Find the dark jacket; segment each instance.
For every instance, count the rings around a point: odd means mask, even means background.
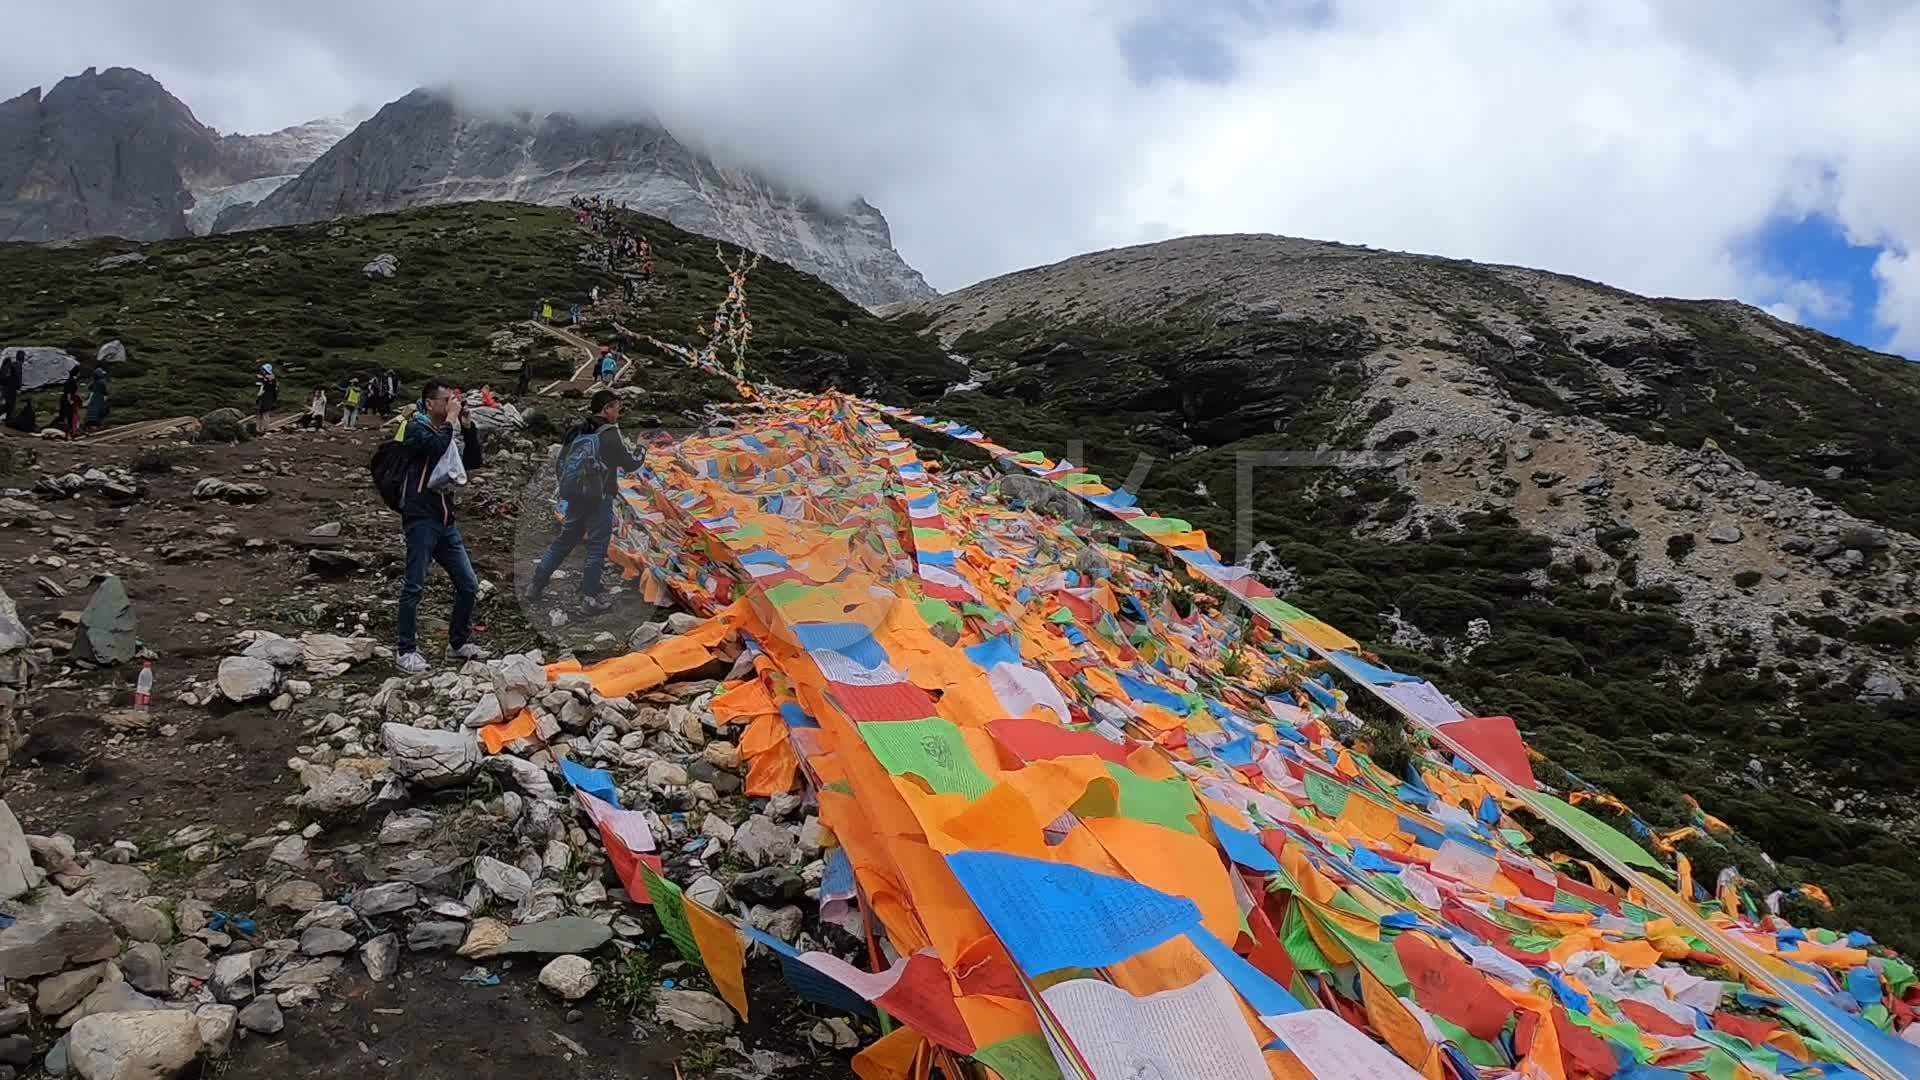
[[[614,470],[622,470],[631,473],[638,469],[644,459],[644,454],[636,456],[627,446],[617,425],[608,424],[596,416],[587,418],[570,430],[563,439],[561,452],[562,458],[577,438],[599,436],[599,458],[608,468],[604,485],[604,495],[611,497],[617,493],[617,477]]]
[[[454,425],[447,425],[436,428],[423,411],[416,410],[406,424],[402,444],[408,466],[401,491],[403,519],[431,518],[450,525],[454,519],[450,495],[447,489],[435,491],[426,488],[434,468],[454,437]],[[473,472],[482,466],[482,450],[477,426],[466,425],[462,431],[461,459],[466,469]]]

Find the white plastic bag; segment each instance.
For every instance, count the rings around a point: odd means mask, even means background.
[[[428,485],[428,490],[439,490],[450,485],[464,485],[469,481],[462,457],[463,433],[457,429],[447,448],[431,473]]]

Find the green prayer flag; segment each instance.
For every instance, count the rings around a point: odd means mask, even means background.
[[[1299,608],[1273,597],[1260,597],[1247,600],[1246,603],[1256,611],[1275,622],[1292,622],[1306,619],[1311,617]]]
[[[936,599],[923,599],[916,604],[916,609],[923,620],[930,628],[943,626],[956,630],[962,629],[962,621],[948,602]]]
[[[1896,958],[1883,958],[1882,963],[1883,974],[1895,997],[1903,996],[1907,988],[1916,982],[1915,969],[1909,964]]]
[[[1184,779],[1176,777],[1160,781],[1150,780],[1120,764],[1108,762],[1105,767],[1118,786],[1117,816],[1156,823],[1194,835],[1200,835],[1189,816],[1199,814],[1200,808],[1191,787]]]
[[[1343,786],[1317,772],[1309,770],[1305,776],[1305,787],[1308,795],[1314,806],[1330,817],[1338,817],[1345,807],[1350,796],[1349,791]]]
[[[1601,850],[1623,863],[1657,871],[1665,871],[1663,865],[1631,839],[1605,822],[1581,809],[1543,792],[1536,792],[1532,795],[1550,810],[1549,819],[1564,830],[1591,842]]]
[[[1304,904],[1297,899],[1289,907],[1277,934],[1290,959],[1298,971],[1330,972],[1334,966],[1327,958],[1313,938],[1303,915]]]
[[[1460,1049],[1471,1063],[1481,1068],[1510,1068],[1512,1064],[1498,1047],[1473,1035],[1465,1029],[1436,1014],[1429,1013],[1429,1018],[1440,1032],[1446,1036],[1448,1042]]]
[[[1044,1037],[1035,1033],[1026,1033],[975,1050],[973,1057],[990,1067],[1005,1080],[1058,1080],[1062,1075]]]
[[[878,760],[891,774],[918,776],[936,793],[960,794],[970,799],[977,799],[991,790],[992,782],[980,768],[957,725],[942,717],[908,721],[863,723],[859,725],[861,736]]]
[[[1739,1062],[1734,1056],[1716,1048],[1709,1050],[1703,1063],[1703,1070],[1710,1080],[1736,1080],[1738,1074]],[[1702,1071],[1702,1066],[1695,1066],[1696,1071]]]
[[[665,934],[686,960],[698,966],[705,966],[685,912],[683,894],[677,885],[661,877],[648,865],[642,862],[639,867],[654,913],[661,923]]]
[[[1319,930],[1336,940],[1355,957],[1356,961],[1384,985],[1398,995],[1411,994],[1411,984],[1401,965],[1395,948],[1390,942],[1368,939],[1347,930],[1336,920],[1316,913],[1308,906],[1308,916]]]
[[[1601,914],[1605,909],[1581,896],[1561,889],[1556,889],[1552,902],[1556,907],[1567,908],[1588,913]]]

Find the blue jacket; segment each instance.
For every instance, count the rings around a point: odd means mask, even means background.
[[[402,515],[404,520],[431,518],[450,525],[454,519],[449,489],[428,490],[427,485],[433,469],[454,437],[454,427],[450,425],[436,427],[423,411],[417,410],[406,423],[401,441],[408,467],[402,486]],[[483,462],[480,437],[476,427],[470,425],[463,427],[461,457],[465,468],[470,471],[480,468]]]

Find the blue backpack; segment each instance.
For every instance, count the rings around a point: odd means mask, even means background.
[[[600,454],[600,433],[604,431],[604,426],[590,435],[582,435],[576,438],[566,447],[561,456],[558,471],[558,492],[563,499],[598,499],[605,493],[609,471]]]

